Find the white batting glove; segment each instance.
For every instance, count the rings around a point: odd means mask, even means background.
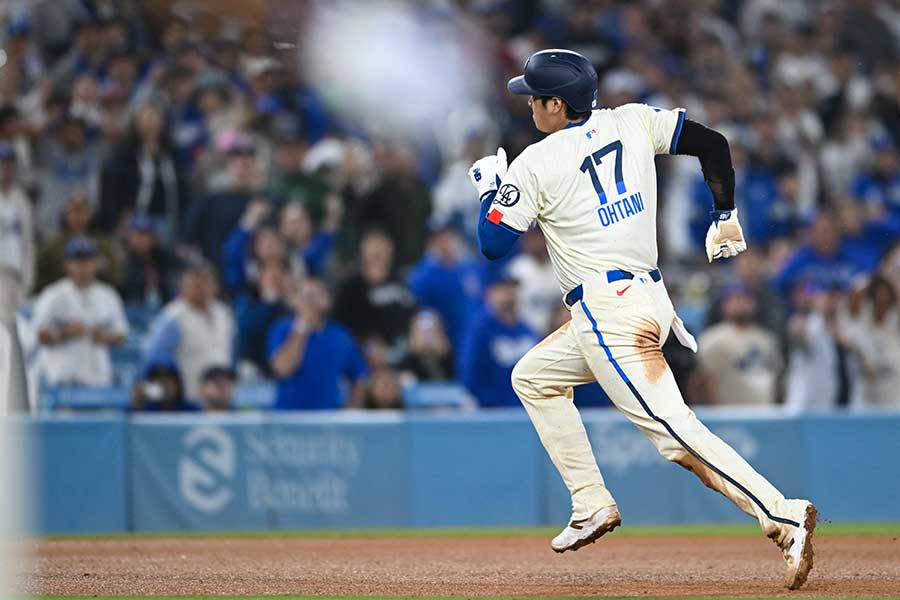
[[[707,233],[705,243],[707,255],[710,263],[715,259],[734,257],[747,248],[742,229],[738,219],[738,212],[736,208],[729,211],[712,211],[713,221]]]
[[[497,190],[503,177],[505,176],[507,169],[507,158],[505,150],[500,146],[497,151],[496,155],[490,155],[480,159],[474,163],[468,172],[470,179],[478,192],[480,199],[486,193]]]

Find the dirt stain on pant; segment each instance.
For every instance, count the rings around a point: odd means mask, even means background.
[[[748,498],[733,485],[731,494],[726,487],[726,480],[702,461],[690,452],[678,450],[674,453],[670,459],[696,475],[705,486],[718,492],[730,499],[747,514],[753,514],[752,507]]]
[[[571,324],[571,321],[567,321],[555,331],[549,335],[535,346],[537,348],[547,345],[553,342],[565,334]]]
[[[721,483],[721,477],[714,472],[693,455],[686,451],[679,451],[670,459],[674,462],[680,465],[697,476],[705,486],[715,490],[720,491]]]
[[[660,347],[660,327],[658,323],[649,319],[641,319],[638,324],[638,328],[633,340],[639,359],[643,366],[647,380],[653,383],[659,380],[668,367]]]

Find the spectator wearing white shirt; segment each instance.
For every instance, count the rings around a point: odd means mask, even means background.
[[[10,144],[0,141],[0,263],[19,273],[21,279],[22,291],[27,293],[32,287],[34,280],[34,266],[35,260],[33,218],[31,206],[26,194],[17,177],[16,152]]]
[[[699,339],[700,352],[698,356],[703,375],[706,401],[718,405],[774,405],[777,398],[777,381],[783,365],[778,339],[772,332],[754,322],[756,302],[750,289],[741,285],[734,285],[724,291],[721,302],[723,320],[707,329]]]
[[[794,300],[801,308],[789,319],[788,330],[791,345],[787,371],[785,404],[788,409],[795,412],[828,409],[857,404],[859,366],[857,358],[858,350],[853,339],[846,308],[847,295],[841,282],[832,282],[826,289],[802,289]]]
[[[109,386],[114,376],[108,347],[122,343],[129,332],[121,298],[113,288],[96,280],[98,265],[96,244],[88,238],[78,237],[69,241],[66,247],[65,260],[66,277],[46,288],[37,299],[34,312],[34,322],[40,346],[39,365],[40,374],[45,382],[53,385],[66,384],[89,386]]]
[[[208,263],[197,262],[188,266],[180,278],[178,297],[168,303],[152,324],[145,352],[147,363],[169,360],[176,364],[182,375],[188,400],[197,400],[200,396],[201,376],[209,367],[232,364],[235,327],[231,311],[225,304],[216,299],[217,285],[214,271]]]
[[[854,341],[859,353],[860,375],[860,393],[852,397],[854,407],[873,407],[900,408],[900,312],[898,308],[897,292],[891,283],[882,276],[876,275],[863,286],[859,286],[850,296],[848,325],[849,335]]]
[[[17,272],[0,263],[0,417],[12,412],[27,412],[29,407],[27,377],[21,335],[18,329],[19,316],[16,312],[21,304],[22,296],[19,292],[20,278]]]

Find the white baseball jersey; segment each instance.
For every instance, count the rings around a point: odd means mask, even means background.
[[[595,275],[614,269],[646,272],[657,267],[656,216],[657,206],[655,154],[674,152],[684,119],[683,109],[664,110],[640,104],[630,104],[613,109],[595,110],[585,122],[571,125],[526,148],[512,163],[496,195],[487,217],[492,222],[524,233],[536,219],[544,233],[548,252],[563,294]]]

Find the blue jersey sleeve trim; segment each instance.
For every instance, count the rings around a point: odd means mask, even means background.
[[[524,232],[518,230],[506,224],[501,222],[497,224],[492,223],[488,222],[492,226],[500,228],[507,232],[516,236],[521,236]]]
[[[678,118],[677,122],[672,138],[670,145],[670,154],[675,154],[677,150],[677,146],[680,135],[685,117],[685,111],[678,111]]]

